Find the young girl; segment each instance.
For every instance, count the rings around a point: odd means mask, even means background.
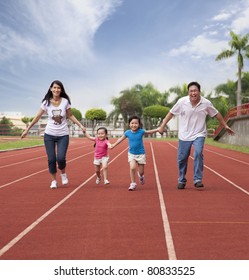
[[[94,137],[90,136],[86,131],[85,133],[86,137],[90,140],[95,142],[94,147],[95,147],[94,156],[94,161],[96,176],[97,174],[96,184],[99,184],[101,181],[101,176],[100,171],[102,165],[103,171],[104,183],[105,185],[110,183],[107,178],[108,172],[108,163],[109,159],[108,152],[108,147],[110,147],[110,144],[108,140],[107,133],[107,129],[104,127],[99,127],[97,130],[97,137]]]
[[[111,148],[113,148],[127,138],[128,138],[129,144],[128,157],[128,161],[130,165],[130,174],[131,182],[129,187],[128,190],[131,191],[135,190],[137,185],[136,182],[136,165],[138,165],[138,175],[140,183],[142,186],[145,182],[144,173],[144,167],[146,163],[146,158],[145,151],[143,143],[143,135],[146,134],[152,134],[158,132],[158,129],[150,130],[145,130],[141,128],[141,122],[140,118],[136,116],[133,116],[129,118],[129,125],[130,129],[126,131],[122,137],[118,139],[115,143],[111,145]]]

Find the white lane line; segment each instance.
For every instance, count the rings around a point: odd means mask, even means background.
[[[243,188],[239,186],[235,183],[231,181],[227,178],[222,175],[206,165],[203,166],[215,174],[219,177],[221,178],[239,190],[243,192],[248,195],[249,195],[249,192],[244,189]],[[173,145],[169,143],[168,144],[176,149],[178,148]],[[193,160],[194,158],[191,156],[189,157]]]
[[[219,153],[213,151],[205,148],[205,150],[211,153],[218,155],[222,157],[227,158],[240,163],[247,165],[249,165],[249,163],[244,161],[242,161],[232,157]]]
[[[80,185],[73,191],[51,208],[44,214],[40,217],[34,222],[13,239],[0,250],[0,256],[1,256],[5,253],[11,248],[20,240],[32,230],[41,222],[53,212],[61,205],[65,202],[74,194],[80,189],[89,181],[96,175],[94,173],[93,175]]]
[[[75,189],[64,198],[51,208],[45,213],[41,216],[34,222],[25,229],[18,235],[11,240],[10,242],[0,249],[0,257],[4,254],[18,242],[26,235],[32,230],[41,222],[59,207],[65,202],[73,195],[78,191],[88,182],[97,175],[95,173],[91,176]],[[109,164],[110,164],[117,159],[120,155],[124,153],[128,148],[126,148],[113,159],[111,160]],[[77,160],[79,158],[78,156]]]
[[[239,190],[243,192],[248,195],[249,195],[249,192],[244,189],[228,179],[228,178],[225,177],[211,168],[205,165],[203,166],[221,178],[226,181]],[[192,156],[191,158],[193,159]]]
[[[16,165],[25,163],[31,161],[42,158],[46,157],[48,156],[41,156],[39,157],[38,157],[22,161],[13,163],[11,164],[6,165],[2,166],[0,166],[0,169]]]
[[[26,179],[36,175],[43,172],[48,171],[47,167],[46,169],[41,170],[37,172],[31,174],[20,178],[16,180],[10,182],[3,185],[0,185],[0,189],[10,185]],[[67,161],[67,163],[73,162],[74,161],[78,159],[86,156],[93,153],[94,152],[89,152],[89,153],[82,155],[73,159]]]
[[[161,186],[158,173],[157,167],[154,154],[153,146],[151,142],[150,141],[150,146],[151,148],[153,161],[155,174],[155,178],[156,180],[159,198],[161,211],[162,218],[163,222],[164,232],[167,250],[168,250],[168,254],[169,260],[177,260],[174,245],[173,240],[169,223],[168,217],[164,200]]]
[[[35,158],[28,159],[26,160],[13,163],[3,166],[0,166],[0,169],[3,168],[9,167],[14,165],[23,164],[23,163],[38,159],[43,158],[48,156],[46,155],[42,155],[44,156],[40,156]],[[76,148],[70,149],[70,152],[76,150],[80,149],[83,147],[81,147]],[[21,155],[25,154],[24,155],[29,154],[27,153],[23,153]],[[17,157],[19,155],[20,155],[19,153],[18,155],[12,155]],[[82,146],[84,147],[86,146]],[[1,159],[2,161],[2,158]]]

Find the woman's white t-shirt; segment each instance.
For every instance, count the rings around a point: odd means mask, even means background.
[[[42,102],[41,109],[43,110],[47,113],[48,117],[48,121],[45,129],[45,133],[49,135],[58,136],[70,135],[69,134],[69,129],[67,123],[67,116],[66,112],[71,106],[66,98],[61,98],[61,102],[58,106],[54,106],[51,102],[49,106],[48,106],[46,101]]]

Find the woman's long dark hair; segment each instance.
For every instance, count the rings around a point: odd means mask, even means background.
[[[54,80],[51,84],[48,90],[48,91],[42,101],[42,102],[46,101],[46,103],[49,107],[50,103],[51,98],[52,100],[53,95],[51,90],[51,86],[52,88],[54,84],[55,84],[59,86],[60,86],[61,90],[60,97],[62,97],[66,98],[68,101],[70,105],[71,103],[70,99],[66,92],[62,82],[61,82],[58,80]]]

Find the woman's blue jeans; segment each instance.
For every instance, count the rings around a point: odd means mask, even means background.
[[[56,162],[58,165],[58,169],[63,170],[66,166],[66,155],[69,143],[69,135],[61,136],[54,136],[46,134],[44,136],[44,141],[46,149],[48,159],[48,163],[49,173],[54,174],[57,172],[57,167]]]
[[[179,175],[178,182],[185,183],[187,182],[186,178],[186,174],[188,165],[188,160],[191,150],[192,144],[194,147],[194,179],[193,177],[194,183],[201,181],[202,181],[203,175],[203,151],[205,139],[205,137],[199,137],[192,141],[185,141],[179,140],[178,147],[178,171]]]

